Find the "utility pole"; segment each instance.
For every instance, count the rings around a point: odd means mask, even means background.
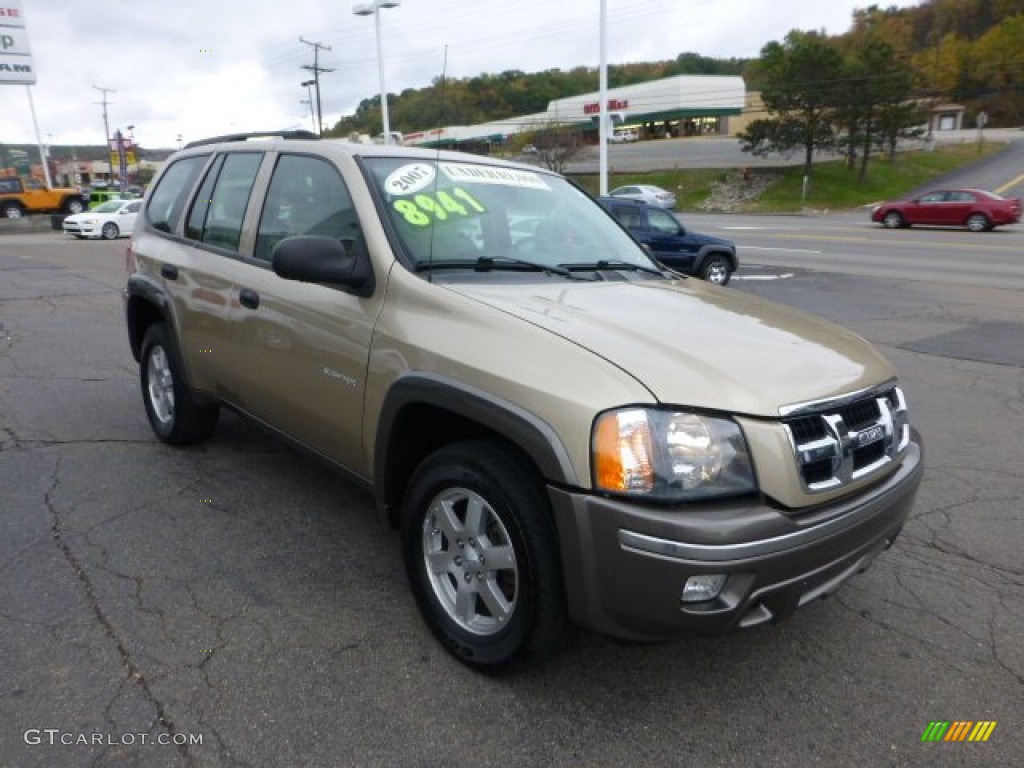
[[[101,91],[104,101],[96,103],[102,105],[103,109],[103,116],[105,132],[105,143],[108,160],[108,165],[109,171],[108,178],[112,183],[113,179],[113,165],[110,156],[110,134],[109,130],[107,93],[117,93],[112,89],[92,85],[94,89]]]
[[[331,52],[331,48],[319,42],[312,42],[300,37],[300,42],[313,47],[314,53],[314,61],[313,65],[306,65],[301,68],[313,72],[316,95],[316,104],[318,128],[318,132],[322,137],[323,131],[319,77],[320,72],[328,73],[336,70],[333,69],[320,67],[318,61],[319,50],[323,49]]]

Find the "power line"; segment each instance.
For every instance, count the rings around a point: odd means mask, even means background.
[[[321,72],[329,73],[335,71],[334,69],[320,67],[318,63],[318,56],[320,48],[331,52],[331,47],[318,42],[312,42],[300,37],[300,42],[312,47],[314,52],[314,61],[313,65],[305,65],[300,68],[311,71],[313,74],[316,93],[317,123],[318,121],[319,134],[323,136],[323,129],[319,77]]]

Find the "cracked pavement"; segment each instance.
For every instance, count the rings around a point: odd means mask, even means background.
[[[1024,458],[1019,421],[1024,410],[1024,369],[929,352],[913,342],[984,322],[1008,329],[1024,321],[1024,305],[1013,292],[807,273],[785,281],[741,287],[833,318],[877,342],[902,373],[913,419],[926,440],[927,470],[916,508],[897,544],[829,600],[809,605],[782,624],[721,638],[694,638],[656,646],[623,646],[584,632],[554,663],[515,679],[482,678],[450,659],[422,625],[406,586],[396,537],[378,517],[366,492],[227,413],[210,443],[181,451],[161,445],[149,431],[120,313],[124,242],[79,242],[50,234],[0,239],[0,766],[449,766],[644,765],[772,766],[835,765],[1024,765]],[[999,724],[985,744],[920,744],[920,736],[930,720],[996,720]],[[103,735],[103,744],[60,744],[61,736]]]

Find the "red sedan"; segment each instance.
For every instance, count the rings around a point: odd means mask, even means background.
[[[981,232],[1002,225],[1012,224],[1020,221],[1022,212],[1021,198],[1009,199],[993,193],[977,189],[935,190],[915,199],[880,204],[872,210],[871,219],[889,228],[898,228],[919,225],[963,226],[974,232]]]

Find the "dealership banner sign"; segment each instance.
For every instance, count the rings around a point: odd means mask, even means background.
[[[0,0],[0,84],[23,84],[28,85],[36,83],[36,73],[30,47],[21,0]]]

